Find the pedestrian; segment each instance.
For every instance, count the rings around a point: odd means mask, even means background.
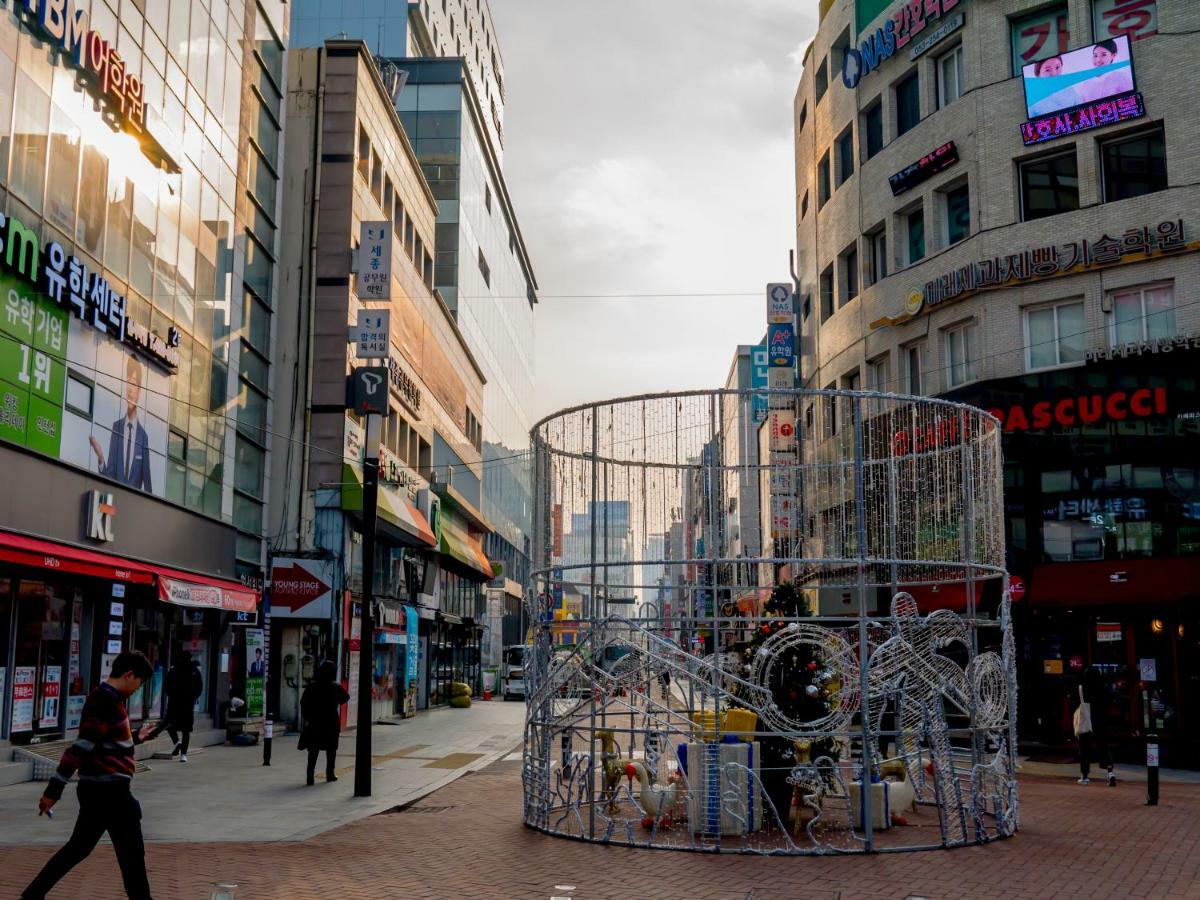
[[[1084,672],[1078,687],[1079,703],[1073,715],[1074,728],[1079,744],[1079,761],[1081,776],[1077,782],[1084,785],[1090,784],[1090,771],[1093,758],[1107,768],[1107,782],[1110,787],[1117,785],[1105,713],[1104,679],[1094,666],[1089,666]]]
[[[663,698],[665,700],[669,699],[670,693],[670,682],[671,678],[669,669],[663,668],[659,675],[659,680],[662,688]]]
[[[326,757],[326,782],[334,782],[338,780],[335,774],[335,762],[340,730],[340,707],[350,699],[347,691],[335,680],[336,668],[332,660],[325,660],[318,666],[315,678],[306,688],[301,699],[301,711],[303,722],[298,749],[308,751],[306,785],[313,785],[315,769],[319,753],[324,749]]]
[[[190,734],[194,727],[194,705],[203,692],[202,676],[189,651],[183,649],[165,678],[166,711],[163,720],[149,735],[147,739],[155,738],[165,729],[174,743],[172,755],[180,754],[180,763],[187,763]]]
[[[147,725],[133,735],[125,703],[154,672],[149,662],[141,652],[124,651],[114,659],[109,677],[89,695],[82,710],[78,738],[64,753],[39,802],[39,814],[52,815],[52,809],[75,772],[79,771],[79,813],[70,840],[52,857],[21,895],[22,900],[40,900],[73,868],[89,856],[104,833],[109,833],[122,875],[125,891],[131,900],[150,900],[151,896],[145,864],[140,805],[130,791],[135,765],[134,746],[147,738],[152,726]]]

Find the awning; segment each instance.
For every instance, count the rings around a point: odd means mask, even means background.
[[[391,526],[399,531],[402,539],[419,547],[438,547],[438,542],[425,516],[399,491],[381,484],[378,494],[378,515],[383,527]],[[343,510],[361,513],[363,508],[362,469],[355,465],[346,462],[343,466],[342,505]]]
[[[0,531],[0,560],[16,564],[137,584],[158,584],[160,599],[177,605],[248,612],[257,609],[259,593],[233,580],[214,578],[141,561],[131,560],[87,548]]]
[[[1131,604],[1178,603],[1200,599],[1200,558],[1159,558],[1055,563],[1037,566],[1030,577],[1026,596],[1032,604],[1042,605],[1089,606]]]
[[[460,532],[443,519],[441,533],[440,551],[475,572],[479,573],[489,581],[493,576],[491,565],[478,542],[467,535]]]
[[[901,585],[899,589],[912,595],[917,602],[920,614],[927,614],[935,610],[944,609],[965,614],[968,606],[967,602],[968,598],[965,582],[951,582],[934,586],[928,585]],[[983,582],[975,581],[975,605],[977,612],[983,596]]]

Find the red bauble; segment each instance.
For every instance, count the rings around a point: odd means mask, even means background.
[[[796,701],[798,698],[798,694],[795,690],[789,691],[789,696],[792,701]]]
[[[817,663],[814,661],[810,661],[806,667],[808,671],[815,671],[817,668]]]
[[[770,624],[764,624],[761,628],[762,634],[770,634]]]

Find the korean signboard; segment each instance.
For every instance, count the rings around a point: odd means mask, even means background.
[[[1011,21],[1012,71],[1014,75],[1020,74],[1026,65],[1035,61],[1067,52],[1070,40],[1068,9],[1056,6],[1027,15]]]
[[[923,36],[911,46],[909,57],[910,61],[918,58],[947,37],[965,25],[965,15],[961,12],[946,19],[933,31]]]
[[[271,573],[271,618],[304,618],[328,620],[332,614],[334,574],[332,560],[278,557],[273,559]]]
[[[392,222],[384,220],[372,222],[365,221],[361,223],[357,278],[358,278],[358,298],[365,300],[390,300],[392,248]]]
[[[1093,20],[1093,34],[1097,39],[1114,38],[1124,35],[1135,41],[1158,34],[1158,25],[1156,0],[1092,0]]]
[[[16,667],[14,673],[13,694],[11,724],[11,733],[31,731],[33,727],[34,717],[34,702],[36,667]]]
[[[851,46],[844,51],[842,62],[842,80],[847,88],[854,89],[863,77],[921,36],[930,25],[935,23],[958,7],[963,0],[903,0],[873,33],[866,33],[858,47]],[[858,26],[862,27],[863,19]]]
[[[769,361],[767,345],[756,345],[751,347],[751,387],[756,390],[769,387]],[[759,425],[766,420],[768,407],[768,395],[756,393],[752,398],[752,422]]]
[[[893,196],[897,196],[922,183],[934,175],[950,167],[959,161],[959,155],[954,141],[949,141],[900,171],[888,177]]]
[[[362,415],[373,413],[384,416],[388,415],[389,409],[388,404],[389,392],[386,386],[389,380],[389,370],[383,366],[355,368],[349,378],[349,392],[350,406],[357,414]]]
[[[1131,228],[1118,236],[1103,235],[1095,240],[1080,239],[1069,243],[1045,246],[977,261],[933,279],[910,293],[904,314],[894,317],[885,317],[870,323],[872,329],[906,322],[923,311],[988,290],[1140,261],[1163,255],[1200,249],[1200,242],[1188,243],[1182,219]]]
[[[785,324],[773,324],[768,327],[768,350],[770,367],[792,367],[795,354],[794,326],[790,323]]]
[[[14,217],[0,215],[3,250],[0,262],[0,439],[115,480],[128,487],[163,497],[165,491],[170,383],[167,373],[179,364],[180,334],[172,328],[164,339],[126,316],[125,301],[98,271],[89,272],[86,263],[66,254],[55,241],[40,249],[35,234]],[[85,374],[87,381],[68,378],[68,369]]]
[[[246,659],[245,697],[247,715],[252,717],[262,715],[264,711],[264,683],[266,666],[263,629],[247,629],[245,633]]]
[[[1024,145],[1031,146],[1051,140],[1118,123],[1138,119],[1145,115],[1144,101],[1140,92],[1129,95],[1030,120],[1020,126]]]
[[[388,359],[390,350],[390,309],[362,309],[358,311],[355,333],[356,355],[361,359]]]
[[[1091,363],[1138,356],[1168,353],[1185,350],[1200,350],[1200,334],[1193,334],[1154,338],[1138,342],[1129,342],[1106,348],[1089,348],[1086,352],[1086,362]]]
[[[784,323],[791,323],[793,319],[792,298],[792,285],[784,283],[773,283],[767,285],[767,322],[771,324]]]
[[[790,451],[796,449],[796,417],[793,409],[774,409],[769,412],[768,425],[771,451]]]

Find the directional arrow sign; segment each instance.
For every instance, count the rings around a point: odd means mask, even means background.
[[[271,617],[329,619],[332,611],[332,587],[333,576],[331,562],[323,560],[283,558],[276,558],[273,563],[271,578]]]

